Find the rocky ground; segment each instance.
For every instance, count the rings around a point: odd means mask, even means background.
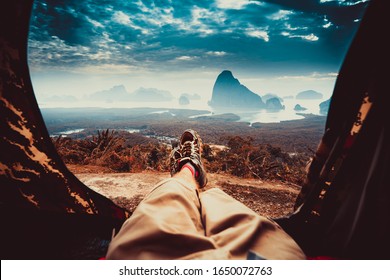
[[[209,182],[206,188],[216,187],[221,189],[241,202],[259,214],[273,218],[287,215],[292,212],[295,199],[299,192],[300,187],[278,181],[264,181],[257,179],[244,179],[225,174],[212,174],[209,174]],[[108,173],[100,167],[70,165],[69,167],[81,181],[94,190],[111,199],[118,205],[127,209],[132,212],[149,191],[153,188],[156,183],[170,176],[167,172],[146,171],[139,173]]]

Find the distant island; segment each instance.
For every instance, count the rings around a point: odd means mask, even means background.
[[[208,103],[211,108],[210,110],[218,114],[229,113],[233,113],[239,115],[243,112],[275,112],[288,109],[292,109],[296,112],[300,112],[309,110],[300,104],[306,104],[304,100],[324,101],[322,93],[312,90],[301,91],[296,96],[292,95],[283,96],[283,98],[272,92],[264,94],[257,93],[249,89],[245,84],[240,82],[230,70],[222,70],[216,77],[212,90],[212,95]],[[194,92],[195,88],[189,88],[188,91],[184,91],[178,96],[173,96],[169,91],[156,88],[152,88],[140,87],[132,92],[127,91],[124,85],[119,84],[110,88],[90,93],[78,98],[73,96],[46,96],[43,100],[48,103],[43,105],[47,107],[49,103],[63,103],[90,102],[91,106],[108,106],[104,104],[117,107],[118,105],[123,103],[125,107],[135,101],[138,107],[150,106],[156,108],[163,106],[167,109],[172,103],[172,108],[179,106],[184,109],[189,109],[200,106],[204,106],[207,101],[202,99],[204,96]],[[320,104],[320,114],[326,116],[330,100],[328,100]],[[287,100],[296,98],[295,107],[290,108],[291,104]],[[286,98],[286,105],[284,105]]]
[[[266,109],[269,111],[275,111],[284,110],[285,108],[285,106],[281,104],[280,99],[277,97],[273,97],[266,100]]]
[[[105,102],[108,103],[112,103],[118,101],[129,101],[130,99],[129,93],[127,92],[125,87],[122,85],[117,85],[107,90],[104,90],[92,93],[87,98],[92,100]]]
[[[190,104],[190,101],[188,97],[184,95],[181,95],[179,98],[179,104],[182,105],[186,105]]]
[[[132,101],[145,102],[151,102],[170,101],[174,99],[174,98],[169,91],[162,90],[154,88],[145,88],[141,87],[133,92],[130,96]]]
[[[280,97],[275,94],[271,93],[268,93],[262,96],[261,97],[264,102],[266,102],[270,99],[275,98],[279,99],[280,102],[283,102],[283,98]]]
[[[88,96],[89,99],[96,101],[102,101],[107,103],[120,102],[126,102],[130,101],[139,102],[151,102],[170,101],[174,99],[170,92],[154,88],[145,88],[141,87],[131,93],[127,92],[126,88],[122,85],[116,85],[110,89],[96,92]]]
[[[294,111],[304,111],[308,109],[304,107],[303,108],[300,104],[296,104],[294,108]]]
[[[321,99],[323,98],[323,94],[313,90],[307,90],[305,91],[299,92],[296,97],[296,99],[302,99],[306,100],[311,99],[311,100],[316,99]]]
[[[180,95],[189,99],[187,100],[201,100],[201,96],[200,95],[195,93],[195,94],[184,93]]]
[[[218,76],[214,85],[211,99],[208,104],[212,107],[218,109],[228,109],[232,110],[237,109],[264,109],[276,111],[285,109],[285,106],[281,104],[282,99],[273,94],[264,95],[265,99],[264,101],[261,96],[251,91],[236,78],[234,77],[232,72],[228,70],[223,70]]]
[[[192,94],[184,93],[180,95],[179,100],[179,104],[182,105],[188,105],[194,100],[201,100],[201,96],[198,94]]]
[[[330,99],[329,99],[325,101],[324,101],[319,104],[320,110],[320,114],[323,115],[327,115],[329,109],[330,103]]]
[[[253,92],[239,82],[239,80],[234,77],[231,71],[225,70],[219,74],[214,85],[211,100],[209,101],[209,105],[214,108],[254,108],[261,109],[266,108],[266,104],[263,102],[261,97],[257,94]]]

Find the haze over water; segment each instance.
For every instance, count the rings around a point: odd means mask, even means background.
[[[159,102],[122,102],[112,103],[90,102],[88,107],[107,108],[129,108],[131,111],[131,108],[156,108],[155,113],[162,113],[169,112],[169,109],[180,109],[203,110],[209,111],[210,112],[202,115],[216,115],[228,113],[233,113],[240,117],[240,121],[252,123],[258,122],[265,123],[277,123],[282,121],[302,119],[305,117],[301,114],[309,114],[320,115],[319,110],[319,103],[326,99],[316,100],[298,100],[294,98],[290,99],[286,99],[281,103],[285,106],[285,110],[271,111],[264,109],[255,110],[251,109],[246,110],[242,109],[232,111],[228,109],[223,111],[214,109],[207,104],[207,101],[199,100],[194,100],[188,105],[180,105],[178,100]],[[74,106],[77,104],[68,104],[61,102],[53,102],[49,104],[40,104],[40,108],[82,108],[86,106],[83,102],[80,106]],[[303,107],[307,108],[307,110],[298,112],[294,110],[295,104],[299,104]]]

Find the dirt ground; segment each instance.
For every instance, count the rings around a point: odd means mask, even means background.
[[[259,214],[273,218],[285,216],[292,212],[295,199],[299,192],[300,188],[294,185],[283,183],[279,181],[262,181],[258,179],[245,179],[223,174],[208,174],[209,182],[205,189],[213,187],[219,188],[238,200]],[[156,183],[166,178],[170,177],[169,173],[150,171],[145,171],[141,173],[109,173],[100,167],[86,166],[67,166],[82,182],[95,191],[111,199],[118,205],[132,212],[147,193],[149,193]]]

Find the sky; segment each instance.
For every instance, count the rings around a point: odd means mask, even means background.
[[[300,91],[312,89],[323,93],[326,98],[331,95],[336,77],[350,43],[359,25],[368,1],[364,0],[276,0],[272,1],[242,0],[165,0],[110,1],[102,0],[35,0],[31,19],[28,49],[30,70],[35,93],[40,103],[47,103],[52,96],[67,96],[80,106],[80,100],[95,92],[109,89],[117,85],[124,85],[129,93],[142,87],[168,91],[175,96],[185,93],[198,94],[206,101],[211,98],[212,88],[219,73],[224,70],[231,70],[241,83],[260,95],[272,93],[282,96],[295,95]]]

